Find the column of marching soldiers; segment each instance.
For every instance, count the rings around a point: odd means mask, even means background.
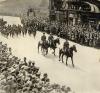
[[[21,21],[23,25],[24,26],[18,25],[19,26],[15,25],[6,25],[7,22],[2,19],[0,19],[0,31],[2,34],[3,35],[7,37],[10,36],[12,37],[17,36],[21,34],[24,36],[28,33],[29,35],[33,35],[35,33],[33,32],[40,31],[44,31],[48,33],[52,33],[61,37],[65,39],[67,39],[80,44],[83,45],[93,47],[100,47],[100,31],[98,30],[96,30],[92,27],[90,27],[86,25],[80,25],[82,24],[74,25],[75,26],[71,25],[67,26],[66,24],[59,25],[59,28],[56,24],[58,23],[53,24],[53,26],[51,26],[47,23],[43,23],[36,20],[26,20],[22,19]]]
[[[34,61],[32,61],[28,60],[25,56],[22,61],[21,59],[17,57],[12,54],[12,50],[7,44],[3,44],[3,42],[0,42],[0,89],[5,90],[5,92],[3,93],[52,93],[50,92],[54,90],[57,91],[59,93],[69,93],[69,91],[71,91],[70,87],[62,86],[61,86],[58,84],[52,84],[50,83],[50,79],[48,78],[48,74],[46,73],[42,74],[39,69],[40,68],[36,66]],[[22,27],[20,26],[14,26],[16,25],[12,26],[15,28],[15,27],[19,29],[19,27]],[[2,19],[1,21],[5,24],[6,22]],[[6,34],[4,32],[0,32],[4,35]]]

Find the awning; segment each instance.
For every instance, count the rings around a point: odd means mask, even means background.
[[[98,6],[95,5],[88,2],[84,2],[89,5],[91,9],[91,12],[100,13],[100,11],[98,7]]]

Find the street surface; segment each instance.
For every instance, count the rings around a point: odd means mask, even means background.
[[[29,61],[30,60],[34,60],[35,61],[37,66],[40,67],[40,71],[43,73],[47,72],[49,76],[52,83],[58,83],[58,84],[70,86],[75,92],[76,93],[100,93],[100,50],[84,46],[82,46],[78,44],[71,42],[70,41],[70,46],[74,45],[75,44],[77,48],[78,52],[76,53],[74,53],[74,60],[75,68],[73,68],[71,64],[71,60],[69,58],[68,62],[69,66],[66,67],[66,65],[60,62],[59,61],[58,54],[59,48],[61,48],[64,41],[64,39],[60,39],[61,45],[59,46],[58,47],[56,51],[56,55],[55,57],[52,53],[52,50],[49,49],[49,53],[47,56],[43,56],[41,52],[38,54],[37,46],[40,39],[42,35],[42,33],[41,32],[37,32],[37,34],[35,40],[33,36],[26,35],[25,37],[22,36],[11,38],[12,37],[8,37],[8,39],[4,37],[0,34],[0,41],[3,41],[3,43],[7,43],[10,48],[11,46],[13,53],[13,55],[17,56],[22,59],[24,58],[22,57],[27,57]],[[21,24],[20,21],[20,19],[15,17],[6,17],[8,16],[4,17],[4,21],[5,19],[7,20],[9,24]],[[2,16],[0,17],[1,19],[2,17]],[[47,33],[46,36],[48,36]],[[65,62],[65,59],[64,60]]]

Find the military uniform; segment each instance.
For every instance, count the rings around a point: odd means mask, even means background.
[[[51,34],[48,38],[49,44],[52,45],[53,43],[54,38]]]
[[[46,42],[46,37],[44,32],[42,37],[41,35],[41,39],[43,46],[44,46]]]
[[[46,41],[46,36],[44,34],[41,38],[42,43],[43,42]]]
[[[69,49],[69,42],[67,41],[65,41],[63,45],[63,51],[65,51]]]

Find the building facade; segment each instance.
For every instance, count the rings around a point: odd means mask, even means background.
[[[78,24],[98,25],[100,20],[100,1],[98,0],[50,0],[49,3],[49,11],[50,9],[49,13],[50,21],[56,21],[60,23],[67,23],[68,25],[71,24],[73,25]]]

